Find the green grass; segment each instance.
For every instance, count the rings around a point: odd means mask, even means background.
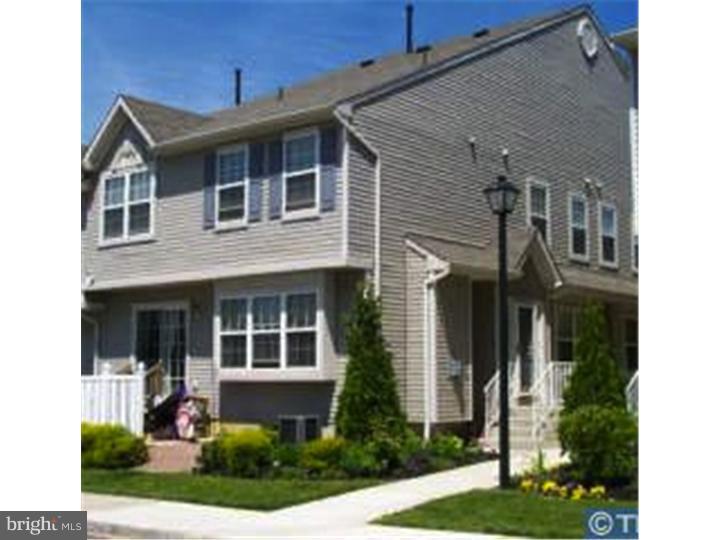
[[[116,471],[84,469],[82,473],[82,490],[86,492],[187,502],[209,505],[256,510],[273,510],[339,494],[349,491],[378,484],[377,480],[360,479],[346,480],[296,480],[274,479],[247,479],[183,473],[153,473],[133,471]]]
[[[583,538],[585,533],[584,528],[584,512],[585,508],[610,507],[637,507],[637,502],[581,501],[562,500],[524,494],[518,491],[476,490],[430,502],[400,513],[384,516],[376,523],[388,525],[469,532],[479,532],[541,538]]]

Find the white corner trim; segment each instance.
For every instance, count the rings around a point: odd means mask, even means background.
[[[156,143],[150,134],[137,119],[125,101],[123,96],[119,96],[105,117],[99,129],[95,134],[82,162],[85,167],[91,170],[95,169],[93,162],[92,157],[97,147],[105,132],[117,113],[121,110],[130,120],[133,125],[141,134],[148,144],[151,149],[155,147]]]
[[[342,142],[341,183],[343,192],[342,195],[342,256],[347,259],[349,252],[349,149],[348,132],[347,128],[343,124],[342,129]]]

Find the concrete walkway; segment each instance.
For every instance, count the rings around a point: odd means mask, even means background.
[[[153,538],[189,538],[294,537],[433,538],[496,538],[492,536],[376,526],[368,524],[383,515],[407,509],[431,500],[474,489],[485,489],[497,486],[497,461],[491,461],[411,479],[393,482],[271,512],[260,512],[154,500],[87,494],[83,494],[82,508],[88,511],[88,522],[96,530],[106,534]],[[512,464],[513,472],[521,472],[534,456],[526,454],[517,457]],[[546,453],[547,463],[557,460],[557,453]]]

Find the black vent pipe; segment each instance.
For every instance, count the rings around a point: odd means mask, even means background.
[[[414,8],[412,3],[407,3],[405,7],[406,15],[406,53],[412,53],[414,48],[413,43],[413,12]]]

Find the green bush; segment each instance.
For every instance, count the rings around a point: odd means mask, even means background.
[[[458,461],[462,461],[465,455],[465,443],[460,437],[450,434],[439,434],[432,437],[429,443],[428,448],[432,456],[443,460]]]
[[[297,467],[299,463],[300,453],[300,446],[295,444],[277,444],[273,449],[273,453],[272,460],[275,466],[288,467]]]
[[[619,367],[612,355],[607,332],[605,316],[601,305],[596,302],[588,304],[582,311],[578,338],[574,351],[575,365],[563,394],[563,412],[567,413],[588,405],[593,405],[625,408],[625,397],[623,377]]]
[[[373,477],[380,476],[384,473],[382,465],[378,460],[373,450],[369,445],[360,443],[353,443],[346,446],[339,464],[340,468],[350,477]]]
[[[247,429],[230,433],[223,433],[213,440],[203,444],[200,459],[200,467],[202,472],[224,474],[245,477],[258,477],[264,474],[270,467],[272,463],[273,451],[272,437],[265,430],[255,429]]]
[[[299,459],[299,466],[311,473],[316,474],[323,473],[329,470],[339,470],[341,461],[347,444],[343,438],[337,437],[316,439],[308,442],[301,447]]]
[[[82,423],[81,428],[81,465],[85,468],[104,468],[108,469],[129,468],[141,465],[148,460],[148,451],[143,439],[134,435],[122,426],[101,424],[92,424]]]
[[[348,355],[349,359],[342,392],[340,396],[337,417],[338,433],[348,440],[361,442],[376,439],[379,433],[386,433],[394,436],[401,435],[406,428],[406,422],[400,406],[391,355],[386,346],[382,331],[382,310],[380,301],[374,294],[370,287],[363,285],[358,288],[346,326]]]
[[[625,484],[631,481],[637,470],[638,434],[636,419],[624,408],[589,405],[563,415],[558,426],[558,434],[563,450],[568,452],[573,468],[577,473],[580,481],[604,483],[611,485]]]

